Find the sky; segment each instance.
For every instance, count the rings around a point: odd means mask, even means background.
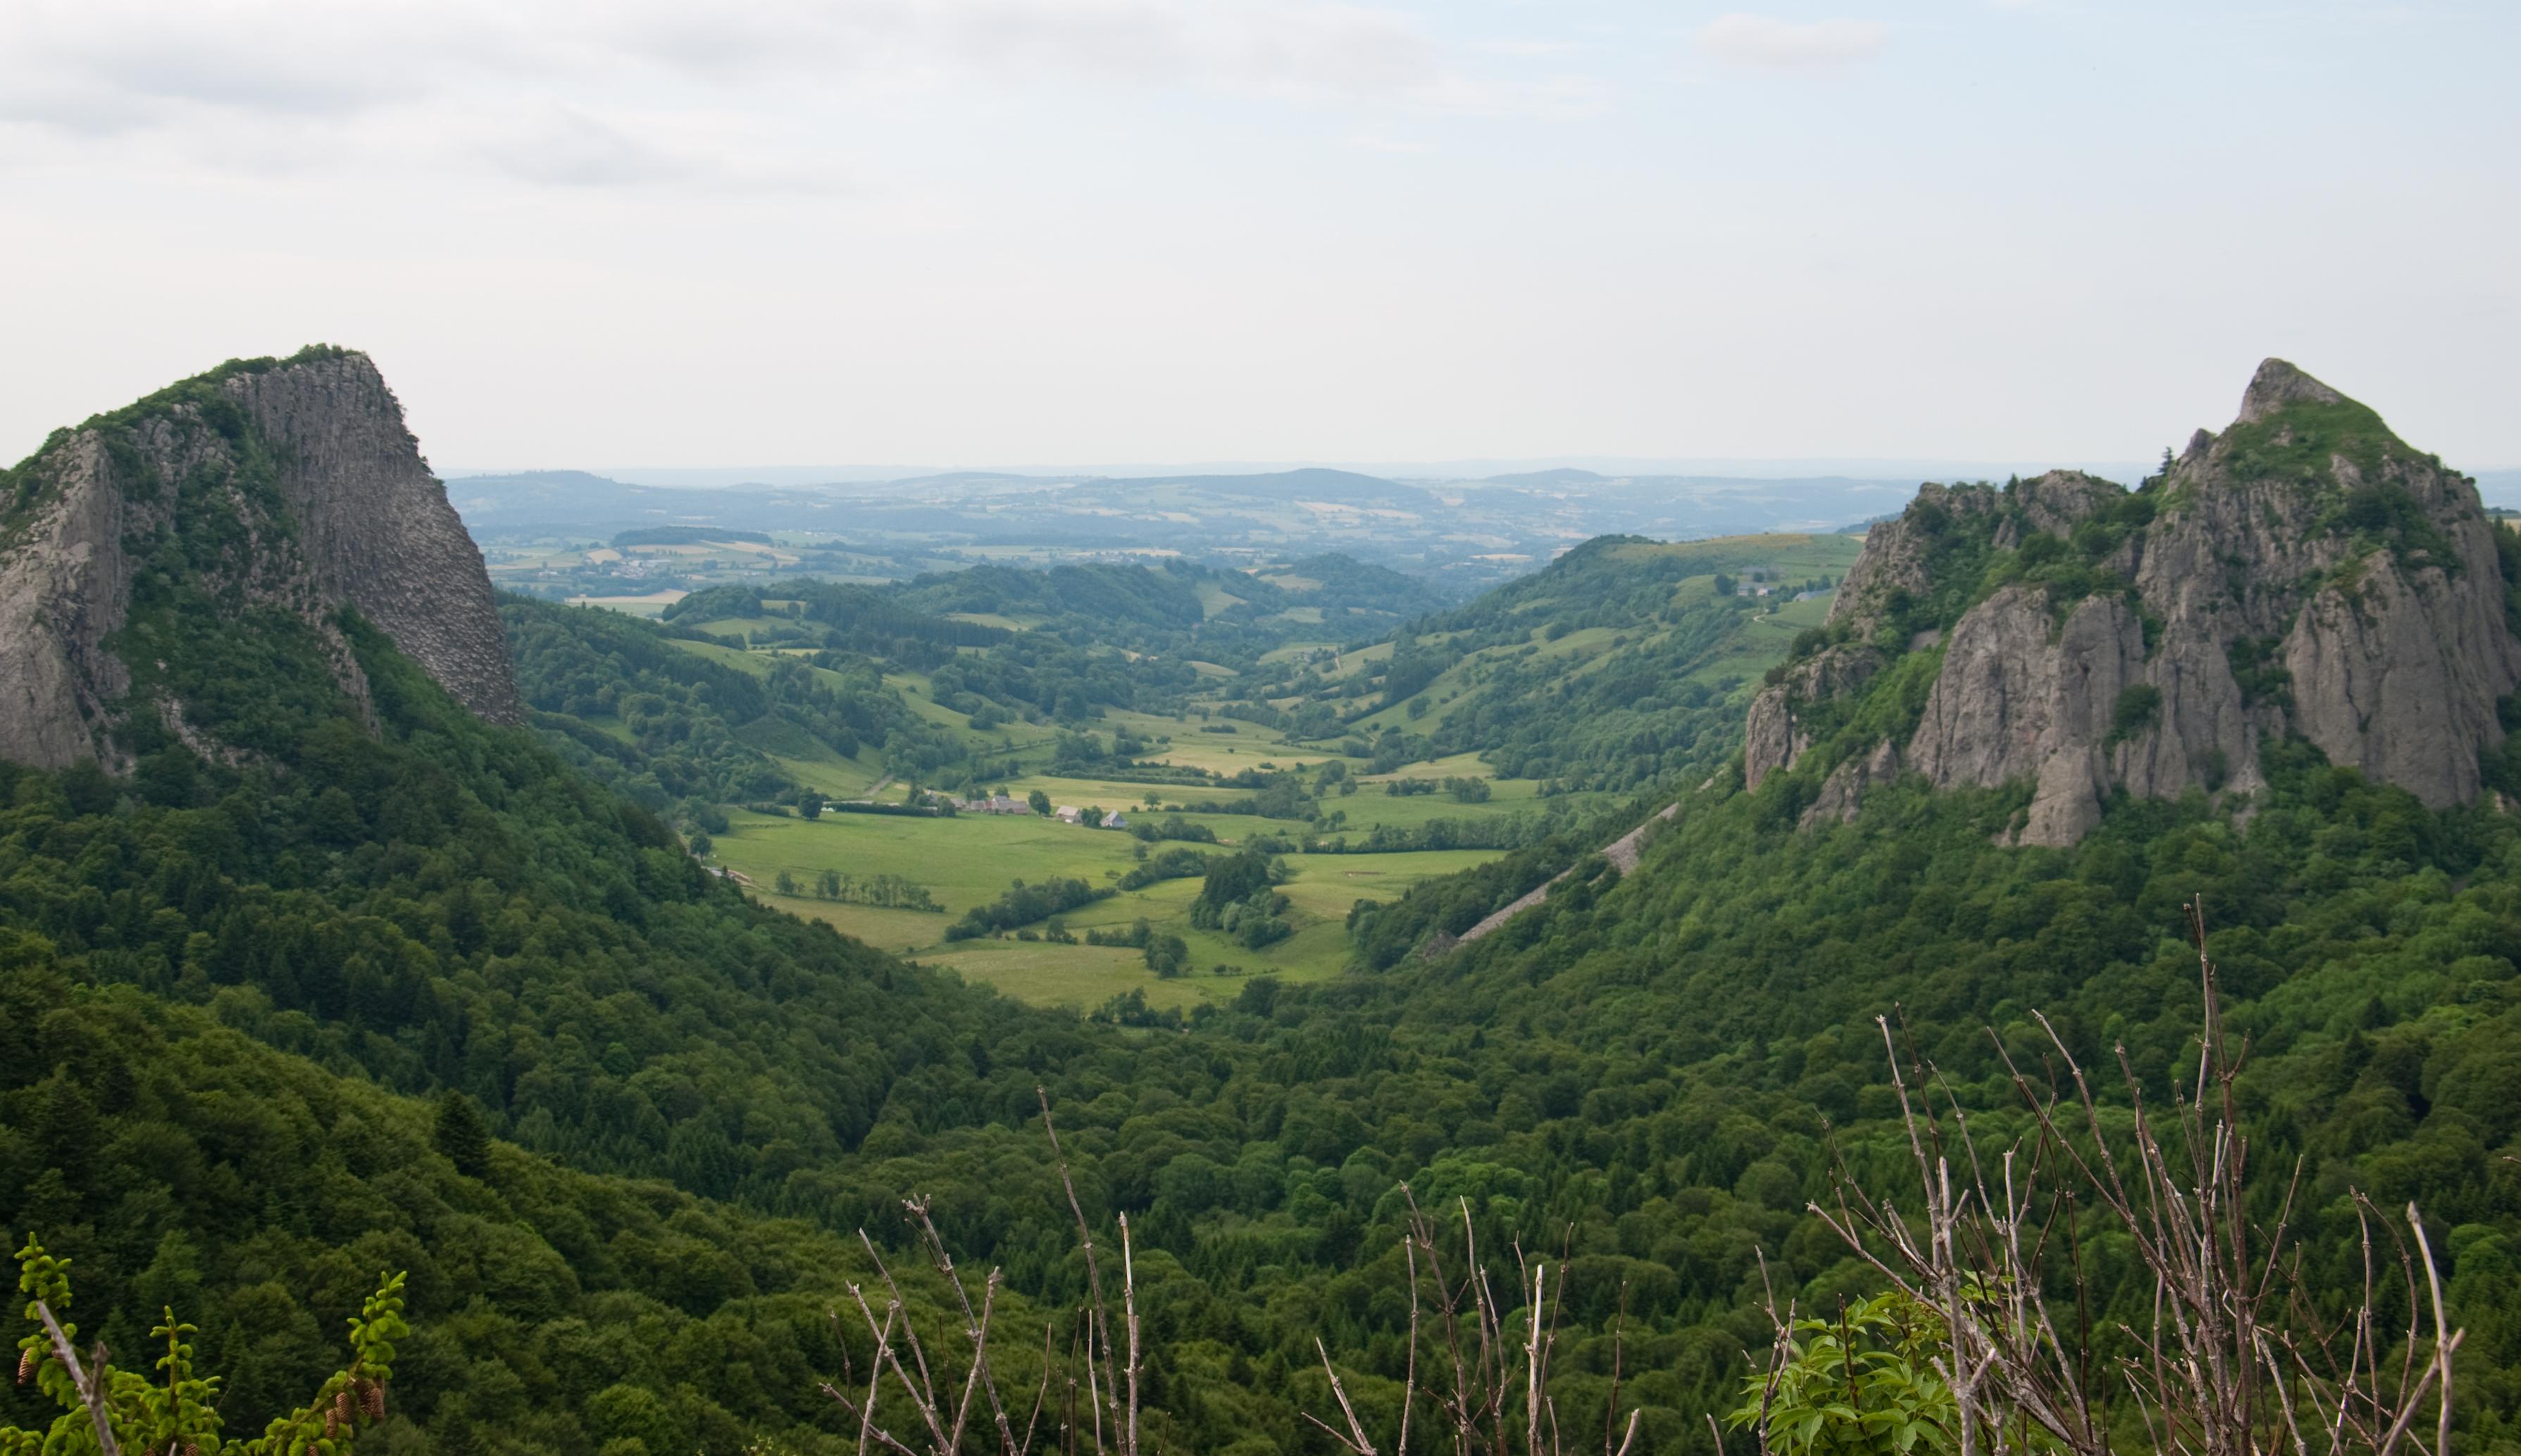
[[[1402,6],[1261,0],[7,0],[0,32],[0,460],[31,452],[48,432],[221,361],[328,341],[374,354],[438,468],[1074,465],[1122,460],[2141,459],[2229,418],[2258,360],[2279,354],[2380,409],[2407,439],[2468,469],[2520,466],[2521,6],[2503,0],[2267,4],[2136,0],[1487,1]]]

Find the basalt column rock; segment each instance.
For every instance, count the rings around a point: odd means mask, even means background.
[[[491,722],[523,721],[486,569],[440,485],[430,474],[390,388],[364,354],[312,348],[290,360],[235,363],[54,437],[13,473],[0,511],[0,756],[55,768],[85,760],[122,768],[115,726],[131,708],[132,665],[116,658],[113,640],[128,618],[135,565],[129,553],[176,531],[219,536],[220,587],[227,600],[290,613],[314,630],[337,685],[365,712],[368,688],[336,619],[344,607],[357,610],[469,708]],[[219,751],[188,730],[181,703],[158,702],[152,709],[196,749]]]
[[[228,386],[265,436],[287,447],[281,484],[295,516],[319,592],[357,608],[462,703],[486,720],[515,726],[524,716],[483,560],[405,426],[398,402],[367,355],[346,353],[231,381]]]

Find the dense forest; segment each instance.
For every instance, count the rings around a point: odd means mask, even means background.
[[[781,760],[829,754],[851,761],[876,749],[889,774],[914,781],[977,784],[1006,772],[1008,745],[986,736],[1010,723],[1060,728],[1062,746],[1110,752],[1087,733],[1110,708],[1177,715],[1208,681],[1197,667],[1254,669],[1261,656],[1296,634],[1379,637],[1403,615],[1439,608],[1444,600],[1414,578],[1332,555],[1298,561],[1273,577],[1173,562],[1160,568],[1080,565],[1044,570],[989,567],[881,587],[817,581],[711,587],[672,603],[659,623],[511,595],[500,604],[522,692],[548,743],[574,766],[687,828],[711,823],[713,804],[797,801],[808,787]],[[888,674],[920,676],[932,701],[964,720],[950,728],[913,709]],[[1394,735],[1407,756],[1424,756],[1429,746]],[[728,656],[729,645],[761,650],[761,660]],[[1275,718],[1275,710],[1246,702],[1241,710]]]
[[[1877,1280],[1807,1209],[1838,1168],[1887,1187],[1907,1148],[1874,1019],[1889,1016],[1983,1141],[2025,1130],[2001,1054],[2040,1067],[2038,1012],[2086,1066],[2125,1054],[2151,1102],[2171,1099],[2202,1013],[2181,906],[2204,905],[2231,1024],[2251,1046],[2236,1094],[2266,1201],[2300,1169],[2296,1220],[2317,1288],[2351,1285],[2360,1253],[2352,1192],[2421,1207],[2460,1325],[2461,1449],[2521,1450],[2521,825],[2492,799],[2437,810],[2286,740],[2264,746],[2269,785],[2242,825],[2204,797],[2115,801],[2095,833],[2062,850],[1996,843],[2030,791],[1881,786],[1853,824],[1798,827],[1826,754],[1744,792],[1728,742],[1690,745],[1678,810],[1623,876],[1587,825],[1352,919],[1355,971],[1309,986],[1260,978],[1185,1018],[1037,1011],[761,906],[695,860],[654,803],[747,789],[743,734],[767,718],[829,737],[896,726],[821,678],[750,677],[557,609],[511,603],[505,621],[534,708],[564,717],[715,724],[680,755],[561,732],[600,782],[540,731],[485,725],[353,612],[338,619],[368,692],[355,703],[305,622],[224,590],[211,564],[244,549],[206,482],[179,481],[164,537],[144,554],[129,639],[152,649],[144,689],[181,695],[188,733],[135,714],[129,776],[0,766],[0,1225],[71,1262],[85,1331],[137,1369],[163,1310],[195,1323],[228,1433],[262,1431],[343,1365],[342,1330],[389,1273],[407,1270],[408,1320],[378,1442],[394,1451],[585,1453],[854,1448],[857,1428],[816,1384],[870,1368],[873,1340],[831,1314],[882,1257],[902,1274],[922,1262],[900,1200],[917,1194],[958,1265],[1004,1272],[1004,1318],[1065,1349],[1089,1288],[1076,1224],[1131,1228],[1150,1439],[1184,1452],[1336,1450],[1306,1419],[1348,1397],[1386,1426],[1411,1355],[1408,1206],[1458,1209],[1483,1247],[1552,1256],[1557,1419],[1585,1433],[1636,1409],[1640,1450],[1704,1451],[1769,1336],[1768,1291],[1819,1309],[1877,1292]],[[1205,862],[1194,915],[1258,940],[1280,912],[1273,866],[1257,845]],[[2097,1319],[2146,1320],[2150,1285],[2088,1209],[2068,1212]],[[1483,940],[1429,960],[1421,948],[1571,866],[1564,889]],[[1577,743],[1601,700],[1530,692],[1531,732]],[[1676,635],[1702,611],[1649,579],[1637,603]],[[0,1388],[0,1425],[50,1420],[48,1390]],[[1042,1368],[1029,1337],[1004,1357],[1011,1385]],[[2488,771],[2521,790],[2521,738]],[[1042,1125],[1055,1107],[1076,1206]],[[1507,1322],[1530,1313],[1512,1280],[1498,1296]]]
[[[710,588],[673,603],[665,620],[690,622],[763,615],[763,599],[794,604],[777,610],[812,627],[812,640],[924,667],[943,659],[932,653],[924,662],[914,642],[967,648],[1006,642],[1017,630],[978,618],[998,618],[1099,656],[1185,654],[1240,668],[1298,630],[1338,640],[1368,639],[1450,604],[1431,585],[1389,569],[1326,554],[1255,572],[1168,558],[1153,566],[1084,563],[1038,569],[985,565],[876,587],[807,580],[766,588],[736,584]]]
[[[750,1430],[835,1429],[804,1391],[837,1354],[809,1293],[855,1266],[838,1236],[860,1226],[899,1249],[898,1193],[927,1193],[960,1259],[1004,1266],[1012,1290],[1057,1308],[1077,1294],[1073,1234],[1034,1119],[1037,1081],[1063,1110],[1082,1189],[1098,1214],[1131,1213],[1149,1285],[1153,1419],[1187,1450],[1306,1446],[1316,1334],[1362,1377],[1395,1374],[1398,1184],[1432,1202],[1467,1199],[1491,1238],[1569,1248],[1570,1401],[1606,1399],[1607,1330],[1627,1301],[1626,1386],[1655,1448],[1690,1449],[1761,1337],[1757,1260],[1818,1297],[1864,1281],[1800,1209],[1837,1153],[1861,1164],[1894,1129],[1867,1018],[1895,1005],[1963,1097],[1996,1122],[2007,1102],[1981,1026],[2018,1043],[2036,1007],[2087,1055],[2120,1040],[2152,1078],[2178,1065],[2195,1002],[2175,907],[2202,893],[2256,1061],[2244,1087],[2268,1162],[2306,1159],[2315,1258],[2346,1259],[2345,1187],[2426,1207],[2468,1336],[2465,1419],[2481,1447],[2506,1438],[2516,1398],[2514,1116],[2521,1104],[2512,968],[2521,954],[2521,840],[2488,808],[2436,813],[2298,751],[2246,836],[2196,804],[2128,805],[2073,851],[1996,848],[2009,797],[1901,791],[1847,829],[1796,831],[1790,785],[1696,796],[1627,879],[1606,872],[1448,960],[1307,989],[1256,980],[1231,1009],[1152,1040],[960,989],[831,934],[756,909],[691,866],[652,818],[580,780],[527,737],[481,726],[366,636],[385,736],[319,718],[272,768],[240,771],[160,755],[132,780],[14,771],[0,850],[9,976],[0,1215],[77,1259],[86,1306],[128,1321],[174,1301],[217,1311],[203,1340],[233,1377],[230,1428],[253,1427],[333,1355],[322,1337],[387,1263],[414,1269],[403,1417],[435,1446],[593,1450],[610,1432],[669,1444]],[[497,1139],[468,1172],[432,1139],[446,1094],[468,1097]]]

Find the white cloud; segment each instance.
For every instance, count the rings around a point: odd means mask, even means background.
[[[1696,40],[1701,51],[1728,64],[1766,69],[1789,70],[1835,67],[1869,58],[1884,49],[1889,39],[1889,29],[1880,23],[1848,19],[1795,22],[1737,12],[1718,18],[1700,30]]]
[[[1398,156],[1426,155],[1437,150],[1431,143],[1374,133],[1355,133],[1347,138],[1347,145],[1361,150]]]
[[[1380,11],[1299,0],[769,0],[702,9],[670,0],[212,0],[170,6],[160,0],[17,0],[0,11],[0,115],[86,125],[96,100],[120,103],[126,124],[145,125],[178,106],[334,115],[388,105],[486,76],[541,88],[608,80],[679,78],[718,85],[785,76],[830,80],[872,70],[932,69],[1374,93],[1424,85],[1436,72],[1434,45],[1410,23]]]
[[[842,189],[841,169],[785,155],[777,139],[742,114],[691,113],[594,113],[568,105],[534,101],[514,106],[490,108],[466,118],[464,129],[443,138],[451,155],[479,159],[499,174],[536,187],[605,189],[666,186],[705,193],[827,193]]]
[[[1072,83],[1244,92],[1310,104],[1456,106],[1458,83],[1416,23],[1388,12],[1316,0],[756,0],[707,8],[675,0],[16,0],[0,5],[0,158],[29,166],[109,147],[121,157],[137,148],[200,171],[251,172],[317,165],[419,164],[490,173],[536,185],[616,187],[709,181],[762,189],[795,177],[816,186],[829,130],[811,118],[815,110],[959,84]],[[756,133],[729,149],[708,139],[710,114],[752,117]]]
[[[1473,43],[1472,49],[1489,54],[1517,58],[1553,58],[1577,54],[1589,48],[1585,42],[1566,39],[1523,38],[1486,39]]]

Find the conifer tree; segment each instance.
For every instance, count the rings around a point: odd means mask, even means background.
[[[486,1177],[488,1169],[488,1131],[473,1102],[461,1092],[450,1090],[440,1098],[435,1117],[434,1137],[436,1148],[449,1159],[458,1172],[477,1179]]]

